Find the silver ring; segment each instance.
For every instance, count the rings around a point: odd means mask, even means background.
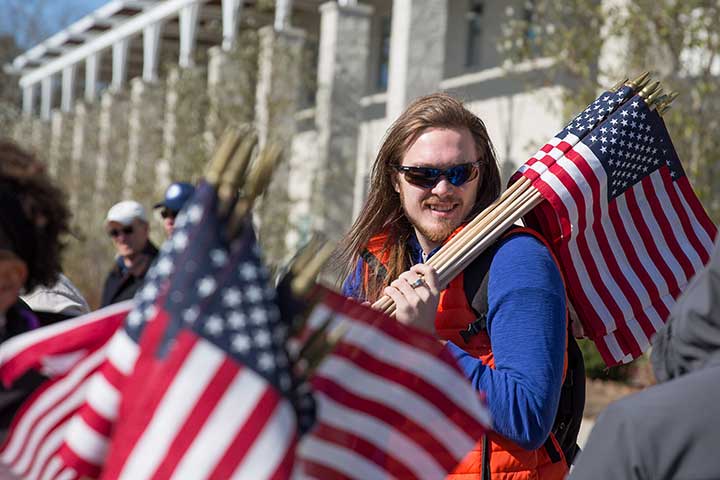
[[[425,284],[424,280],[422,278],[418,278],[409,285],[414,289],[419,287]]]

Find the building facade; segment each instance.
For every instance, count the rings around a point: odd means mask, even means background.
[[[173,180],[196,180],[221,131],[229,122],[255,124],[262,143],[271,140],[285,145],[286,163],[276,173],[261,211],[261,237],[282,239],[273,256],[284,259],[315,230],[335,240],[346,232],[365,198],[369,170],[387,128],[414,97],[442,89],[461,98],[485,121],[506,177],[562,125],[558,104],[562,87],[537,80],[551,64],[546,58],[507,68],[497,48],[510,4],[521,14],[524,3],[495,0],[342,0],[325,2],[313,0],[114,0],[16,58],[9,68],[17,74],[22,93],[22,115],[14,134],[21,143],[32,145],[48,158],[50,171],[66,185],[81,226],[101,229],[96,212],[123,198],[134,197],[149,203]]]

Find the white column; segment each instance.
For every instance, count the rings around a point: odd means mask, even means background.
[[[282,31],[290,27],[291,23],[290,20],[292,9],[292,0],[276,0],[276,6],[274,24],[274,29],[277,31]]]
[[[186,68],[194,65],[194,54],[196,42],[197,21],[200,7],[200,3],[196,2],[182,8],[179,15],[180,35],[179,62],[180,67]]]
[[[50,120],[50,115],[52,107],[53,93],[53,75],[41,79],[41,118],[44,120]]]
[[[145,82],[155,82],[158,78],[158,63],[159,57],[160,35],[162,28],[162,23],[158,22],[145,27],[143,31],[143,72],[142,77]]]
[[[389,120],[394,120],[414,98],[437,90],[443,77],[445,50],[445,39],[447,27],[447,1],[429,0],[393,0],[386,115]]]
[[[242,10],[243,4],[243,0],[222,0],[222,19],[223,35],[222,50],[229,51],[234,47],[237,41],[237,33],[238,25]]]
[[[75,77],[76,65],[74,64],[63,69],[62,74],[61,97],[61,110],[64,112],[68,112],[72,111],[75,101]]]
[[[330,238],[336,239],[346,232],[352,220],[353,198],[358,150],[358,137],[363,109],[361,101],[367,90],[368,60],[370,49],[370,25],[373,9],[368,5],[342,6],[334,1],[320,5],[321,18],[317,84],[318,88],[315,115],[317,131],[317,157],[318,167],[314,180],[313,192],[322,192],[335,200],[331,202],[324,201],[320,195],[315,196],[311,210],[316,216],[314,222],[316,227]]]
[[[91,103],[95,101],[97,97],[97,90],[98,92],[97,82],[99,74],[99,69],[101,56],[101,52],[95,52],[87,57],[85,60],[85,93],[84,97],[87,102]]]
[[[25,116],[30,116],[33,114],[35,98],[36,90],[36,83],[31,85],[27,86],[22,89],[22,111]]]
[[[127,79],[127,55],[129,43],[129,38],[124,38],[113,44],[112,51],[112,80],[111,85],[116,90],[120,90],[125,86]]]

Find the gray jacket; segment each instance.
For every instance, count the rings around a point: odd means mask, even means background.
[[[688,480],[701,480],[720,479],[720,363],[720,237],[718,239],[707,267],[696,275],[673,308],[668,322],[655,338],[652,356],[653,368],[660,384],[612,404],[599,418],[589,437],[585,450],[580,454],[570,476],[572,480],[616,479],[647,480],[679,479]]]

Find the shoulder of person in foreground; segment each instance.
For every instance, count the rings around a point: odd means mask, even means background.
[[[706,266],[693,277],[671,310],[669,319],[656,335],[653,342],[652,362],[655,375],[659,382],[663,382],[702,367],[712,355],[720,351],[720,234],[715,242],[714,249]]]
[[[720,362],[716,361],[713,365],[669,382],[657,385],[613,403],[601,414],[592,430],[584,449],[579,455],[570,476],[571,480],[596,480],[613,478],[633,480],[660,480],[678,478],[717,478],[720,471],[720,457],[717,453],[717,441],[720,430],[720,406],[716,400],[720,395]]]
[[[561,275],[550,253],[541,241],[529,235],[522,234],[503,239],[491,263],[488,290],[488,328],[496,369],[485,367],[480,360],[465,352],[461,347],[448,342],[448,347],[468,377],[476,388],[486,393],[495,428],[499,433],[528,449],[535,449],[542,445],[551,430],[560,395],[564,358],[566,327],[565,295]]]
[[[69,318],[85,314],[89,312],[90,308],[86,300],[74,284],[65,275],[60,274],[56,283],[49,287],[39,287],[21,297],[35,313],[43,312],[48,313],[59,318]]]

